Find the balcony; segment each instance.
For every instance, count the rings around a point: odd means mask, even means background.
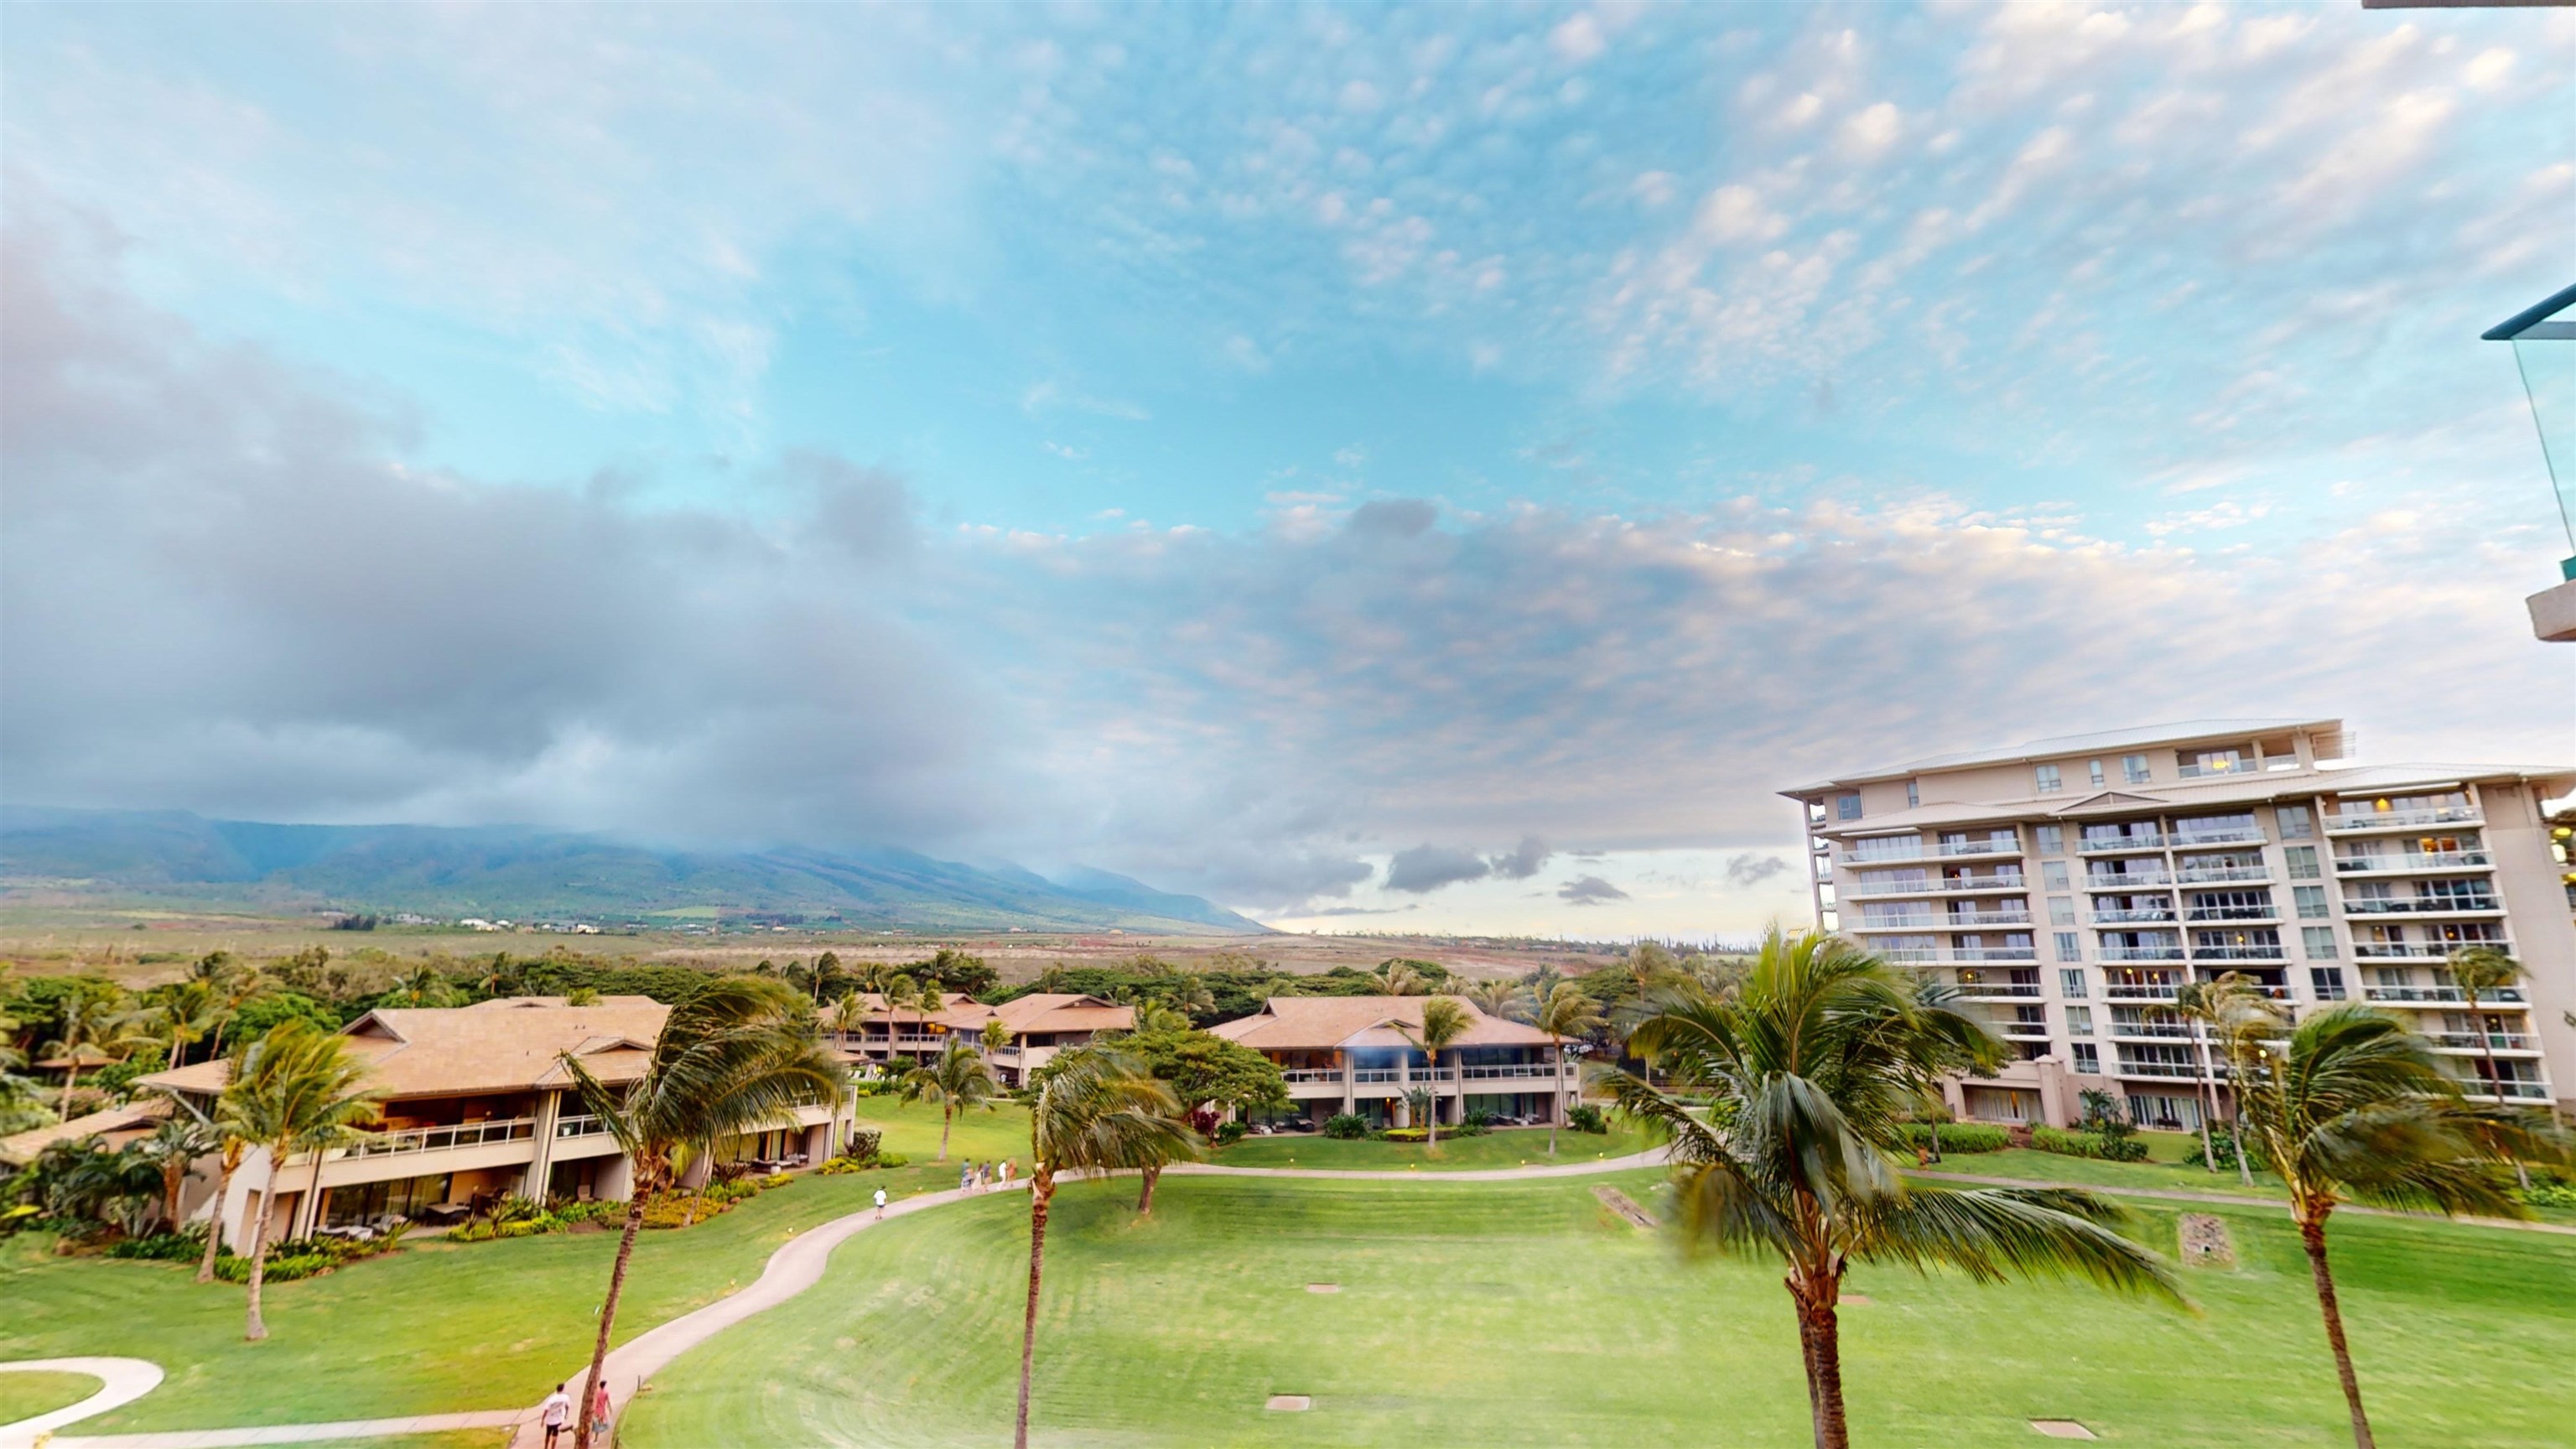
[[[2171,1001],[2177,998],[2178,984],[2122,983],[2109,983],[2105,989],[2105,997],[2114,1000],[2136,1000]]]
[[[2481,848],[2450,851],[2426,852],[2403,852],[2390,855],[2337,856],[2334,862],[2336,871],[2343,874],[2437,872],[2488,867],[2492,864],[2489,853]]]
[[[2241,866],[2185,866],[2177,872],[2177,880],[2186,884],[2265,882],[2269,880],[2269,866],[2258,864]]]
[[[2174,923],[2178,919],[2174,909],[2169,905],[2163,907],[2106,911],[2097,909],[2091,913],[2091,919],[2097,924],[2154,923]]]
[[[1928,878],[1921,880],[1886,882],[1853,881],[1842,893],[1852,896],[1941,895],[2027,891],[2028,879],[2019,875],[1983,875],[1965,874],[1954,878]]]
[[[2346,899],[2343,903],[2348,915],[2412,914],[2480,914],[2501,912],[2500,903],[2492,896],[2446,897],[2420,896],[2407,899]]]
[[[2476,946],[2490,946],[2511,954],[2508,945],[2501,941],[2445,943],[2355,941],[2354,946],[2355,959],[2363,961],[2380,960],[2412,960],[2447,961],[2453,952]]]
[[[513,1118],[435,1127],[408,1129],[377,1134],[347,1149],[346,1155],[355,1158],[431,1151],[534,1139],[535,1118]]]
[[[2161,833],[2151,833],[2111,837],[2087,837],[2078,841],[2079,853],[2088,855],[2161,850],[2167,847],[2170,839]]]
[[[1936,848],[1936,855],[1949,858],[1991,855],[2020,856],[2023,852],[2018,836],[1940,843]]]
[[[2382,829],[2401,830],[2436,825],[2477,825],[2483,823],[2481,810],[2477,806],[2461,805],[2407,811],[2363,812],[2332,814],[2325,817],[2324,824],[2328,832],[2337,834],[2358,833]]]
[[[2500,1052],[2535,1053],[2539,1050],[2536,1037],[2517,1033],[2482,1033],[2429,1032],[2424,1034],[2440,1049],[2483,1053],[2489,1050]]]
[[[2115,1020],[2108,1033],[2115,1038],[2140,1038],[2156,1040],[2189,1040],[2192,1032],[2187,1024],[2179,1022],[2139,1022],[2123,1023]]]
[[[2221,1080],[2213,1070],[2205,1072],[2191,1064],[2152,1062],[2121,1062],[2114,1075],[2125,1077],[2212,1081]]]
[[[2172,874],[2160,868],[2125,872],[2115,874],[2098,872],[2087,875],[2083,889],[2094,892],[2126,891],[2132,888],[2148,888],[2172,885]]]
[[[1405,1073],[1398,1069],[1386,1068],[1354,1069],[1350,1074],[1352,1082],[1367,1084],[1394,1083],[1405,1079]]]
[[[1943,918],[1928,914],[1900,917],[1865,917],[1851,928],[1855,933],[1920,932],[1937,930]]]
[[[2211,907],[2192,907],[2187,910],[2186,919],[2193,922],[2244,921],[2266,921],[2279,919],[2281,913],[2277,905],[2231,905]]]
[[[589,1115],[564,1116],[557,1120],[554,1137],[558,1140],[575,1139],[609,1134],[610,1130],[604,1119]]]
[[[2041,998],[2041,987],[2034,983],[1982,982],[1978,983],[1959,983],[1956,988],[1963,999],[1977,1000],[1992,999],[2017,1000],[2032,1000]]]
[[[2195,961],[2233,961],[2278,962],[2285,960],[2282,946],[2275,945],[2260,945],[2192,946],[2190,954]]]
[[[2032,918],[2026,907],[1990,911],[1953,911],[1946,919],[1947,928],[1964,929],[1986,926],[2031,924]]]
[[[1903,964],[2010,962],[2035,962],[2037,958],[2035,947],[2020,946],[1942,948],[1936,947],[1892,948],[1877,953],[1885,960]]]
[[[2240,844],[2264,844],[2267,838],[2259,827],[2246,826],[2187,833],[2176,833],[2170,837],[2171,844],[2176,850],[2203,848]]]
[[[2183,961],[2185,952],[2179,943],[2169,946],[2104,946],[2097,951],[2097,959],[2109,962],[2159,961]]]
[[[1509,1063],[1489,1065],[1470,1065],[1459,1069],[1459,1076],[1466,1081],[1491,1081],[1508,1080],[1521,1081],[1554,1079],[1557,1070],[1552,1064],[1538,1063]]]
[[[2427,987],[2367,985],[2364,989],[2366,1001],[2407,1004],[2466,1005],[2466,996],[2455,986],[2444,985]],[[2492,1005],[2521,1005],[2527,999],[2519,988],[2500,987],[2478,993],[2481,1007]]]
[[[1339,1083],[1345,1074],[1338,1068],[1292,1068],[1283,1070],[1281,1074],[1284,1081],[1290,1085],[1327,1083]]]
[[[2004,1023],[1999,1029],[1999,1035],[2012,1040],[2048,1040],[2048,1029],[2044,1023],[2016,1023]]]
[[[2464,1094],[2473,1100],[2485,1099],[2545,1102],[2551,1100],[2548,1085],[2540,1082],[2508,1081],[2500,1084],[2480,1081],[2463,1085]]]

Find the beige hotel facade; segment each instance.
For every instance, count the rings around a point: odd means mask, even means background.
[[[1966,1119],[2072,1124],[2084,1089],[2111,1091],[2143,1125],[2196,1125],[2200,1081],[2221,1082],[2170,1008],[2179,984],[2241,972],[2294,1012],[2356,999],[2394,1010],[2429,1037],[2473,1094],[2576,1112],[2576,916],[2564,839],[2554,840],[2547,810],[2576,792],[2576,767],[2353,764],[2341,720],[2209,720],[2050,740],[1862,772],[1782,792],[1803,804],[1817,919],[1887,957],[1951,984],[1993,1022],[2016,1056],[1995,1078],[1950,1083],[1950,1107]],[[2481,942],[2502,948],[2522,965],[2523,979],[2470,1012],[2442,968],[2453,950]]]

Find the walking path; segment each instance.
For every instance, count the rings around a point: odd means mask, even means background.
[[[1964,1174],[1906,1168],[1904,1176],[1982,1186],[2053,1189],[2072,1188],[2107,1194],[2170,1201],[2267,1209],[2288,1213],[2287,1201],[2253,1195],[2157,1188],[2098,1185]],[[2576,1226],[2545,1222],[2462,1215],[2447,1219],[2454,1222],[2493,1228],[2576,1236]],[[2424,1221],[2438,1216],[2345,1203],[2336,1209],[2337,1213]]]
[[[22,1449],[55,1428],[120,1406],[143,1396],[160,1383],[165,1375],[159,1365],[135,1358],[81,1356],[0,1363],[0,1372],[49,1372],[87,1375],[101,1380],[101,1387],[88,1397],[66,1407],[0,1426],[0,1449]]]

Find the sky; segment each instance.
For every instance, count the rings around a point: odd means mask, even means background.
[[[1296,929],[1712,937],[1807,913],[1790,786],[1852,768],[2041,736],[2215,716],[2343,716],[2374,758],[2576,762],[2576,651],[2533,643],[2521,606],[2566,549],[2510,351],[2477,333],[2568,283],[2576,247],[2576,12],[2235,5],[1850,6],[10,7],[0,99],[0,798],[330,822],[530,823],[695,846],[898,845],[958,859],[1114,869]]]

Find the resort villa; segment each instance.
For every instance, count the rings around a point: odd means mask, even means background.
[[[986,1005],[962,993],[943,993],[943,1006],[928,1013],[915,1008],[889,1011],[881,994],[864,993],[866,1016],[860,1032],[832,1034],[837,1045],[850,1062],[882,1070],[900,1058],[906,1065],[937,1054],[951,1036],[961,1034],[979,1049],[1000,1083],[1015,1088],[1060,1049],[1090,1042],[1098,1032],[1132,1030],[1135,1009],[1097,996],[1065,993],[1033,993],[996,1005]],[[999,1020],[1009,1035],[1009,1043],[997,1050],[982,1047],[986,1027]]]
[[[1419,1036],[1426,996],[1271,997],[1258,1013],[1210,1027],[1212,1033],[1259,1052],[1283,1068],[1294,1116],[1317,1118],[1351,1112],[1380,1125],[1411,1125],[1411,1094],[1427,1091],[1443,1123],[1458,1124],[1469,1110],[1561,1123],[1567,1102],[1579,1089],[1579,1075],[1571,1061],[1564,1065],[1561,1100],[1556,1045],[1545,1032],[1485,1013],[1461,999],[1473,1025],[1467,1034],[1442,1052],[1437,1073],[1413,1039]]]
[[[1993,1078],[1950,1082],[1951,1109],[1976,1120],[2072,1123],[2088,1088],[2121,1096],[2141,1124],[2197,1125],[2200,1084],[2225,1081],[2172,1006],[2180,985],[2238,973],[2293,1013],[2352,999],[2387,1007],[2429,1037],[2473,1095],[2514,1104],[2576,1106],[2576,930],[2567,863],[2553,846],[2546,804],[2576,791],[2576,768],[2351,764],[2339,719],[2215,721],[2056,739],[1863,771],[1783,792],[1804,805],[1818,922],[1948,985],[1991,1017],[2018,1057]],[[2444,967],[2454,951],[2483,944],[2510,954],[2522,979],[2481,995],[2475,1013]]]
[[[243,1162],[216,1213],[226,1241],[238,1248],[249,1242],[255,1198],[271,1216],[271,1237],[300,1237],[321,1228],[376,1224],[392,1216],[434,1220],[504,1196],[625,1199],[631,1190],[631,1166],[599,1119],[586,1113],[561,1056],[569,1052],[594,1078],[613,1087],[642,1075],[669,1008],[641,996],[612,996],[586,1006],[540,997],[496,999],[463,1008],[376,1009],[344,1029],[348,1051],[368,1066],[367,1087],[381,1095],[381,1119],[369,1140],[323,1154],[317,1194],[312,1154],[296,1153],[279,1165],[257,1150]],[[716,1158],[819,1162],[843,1136],[847,1113],[820,1103],[799,1109],[777,1128],[720,1145]],[[219,1059],[144,1076],[137,1083],[182,1111],[206,1117],[227,1080],[229,1064]],[[184,1216],[204,1217],[217,1175],[211,1158],[200,1162],[183,1195]],[[48,1132],[69,1135],[82,1124],[68,1122]]]

